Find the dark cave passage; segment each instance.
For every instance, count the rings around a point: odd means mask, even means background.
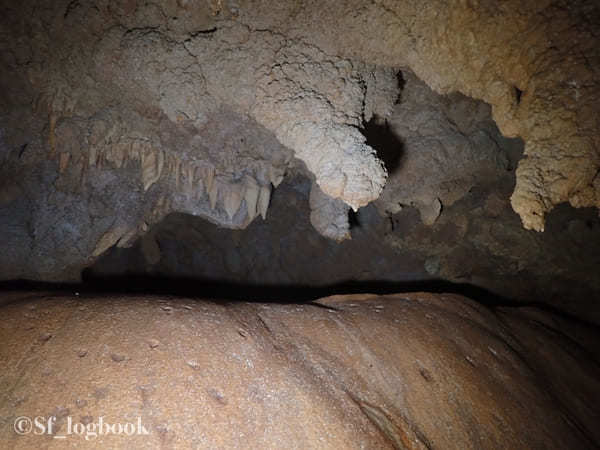
[[[402,140],[390,127],[386,120],[374,116],[371,120],[366,123],[361,131],[366,138],[366,144],[375,149],[378,157],[384,164],[387,170],[390,175],[397,171],[400,167],[404,150]]]
[[[527,303],[504,298],[476,286],[434,279],[408,282],[364,281],[350,281],[321,286],[307,285],[267,285],[238,283],[227,280],[204,280],[196,278],[185,278],[136,275],[127,275],[96,277],[84,271],[82,283],[54,283],[19,280],[0,283],[0,291],[44,291],[82,295],[115,294],[136,294],[154,296],[165,296],[209,299],[221,302],[238,302],[295,303],[302,304],[335,295],[368,294],[386,295],[401,292],[423,292],[456,294],[468,297],[486,306],[523,306]]]
[[[407,207],[392,216],[381,215],[373,205],[353,213],[352,239],[337,243],[319,235],[310,224],[307,197],[311,182],[301,175],[288,177],[274,193],[267,221],[257,220],[244,230],[227,230],[195,217],[179,214],[169,216],[129,248],[112,248],[83,273],[84,288],[111,291],[199,296],[232,300],[281,301],[303,302],[334,294],[413,292],[417,291],[458,293],[486,305],[546,304],[558,310],[589,320],[578,313],[577,306],[598,293],[592,268],[597,264],[600,253],[593,237],[600,231],[600,220],[593,210],[578,210],[575,215],[569,207],[558,207],[548,218],[548,233],[534,235],[522,229],[515,215],[498,216],[497,207],[509,208],[506,200],[498,204],[497,192],[510,190],[510,177],[472,189],[463,199],[447,207],[433,226],[424,225],[416,208]],[[563,265],[570,260],[570,271],[558,277],[549,269],[552,264]],[[514,264],[516,260],[529,261],[525,270]],[[499,252],[498,241],[506,247]]]

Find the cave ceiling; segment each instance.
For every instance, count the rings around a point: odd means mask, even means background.
[[[10,210],[5,230],[32,261],[39,255],[54,255],[36,263],[34,278],[52,279],[72,267],[82,268],[113,245],[127,247],[170,212],[194,214],[223,227],[242,228],[268,215],[271,196],[289,171],[302,171],[312,182],[310,197],[311,223],[323,235],[339,241],[349,237],[348,213],[377,200],[380,210],[391,212],[409,202],[418,208],[424,223],[434,223],[445,204],[451,204],[469,189],[464,183],[454,190],[430,182],[441,173],[447,182],[464,163],[429,170],[436,161],[424,159],[395,172],[369,143],[363,129],[369,123],[393,123],[417,134],[411,143],[435,154],[436,148],[419,119],[395,108],[406,80],[421,79],[438,94],[461,93],[490,104],[493,118],[504,136],[522,138],[525,156],[518,162],[512,206],[525,228],[543,232],[546,214],[562,202],[577,207],[600,207],[600,106],[598,25],[600,14],[596,2],[536,1],[339,1],[273,2],[220,0],[147,2],[131,1],[37,1],[5,2],[0,19],[0,51],[2,56],[0,107],[1,206]],[[459,126],[443,149],[461,157],[464,148],[494,148],[494,143],[471,145],[476,137]]]

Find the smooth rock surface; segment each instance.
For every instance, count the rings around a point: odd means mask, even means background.
[[[349,448],[444,448],[469,449],[592,448],[599,443],[598,329],[530,308],[489,310],[461,296],[416,293],[385,296],[364,295],[329,297],[312,304],[219,303],[198,298],[101,296],[86,294],[7,292],[2,297],[0,332],[0,441],[2,448]],[[66,434],[69,416],[74,423],[90,424],[102,417],[108,422],[135,422],[139,416],[149,436],[99,436],[87,442],[81,437],[17,436],[12,427],[17,416],[46,416],[57,415],[56,434]]]

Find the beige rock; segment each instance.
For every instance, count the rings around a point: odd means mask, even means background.
[[[126,158],[128,151],[127,144],[120,142],[115,144],[114,144],[109,147],[106,153],[106,160],[111,163],[117,168],[121,168]]]
[[[116,244],[123,235],[127,233],[127,230],[124,226],[118,225],[114,226],[104,233],[97,243],[93,252],[92,251],[92,256],[96,257],[102,254],[109,248]]]
[[[142,177],[142,181],[145,192],[156,182],[158,181],[162,173],[164,162],[164,154],[162,150],[156,149],[151,149],[142,154],[141,163]]]
[[[140,160],[142,159],[142,155],[145,153],[148,148],[148,146],[146,142],[138,140],[134,140],[132,144],[130,152],[130,156],[132,160]]]
[[[215,174],[215,168],[211,166],[204,166],[203,168],[202,166],[203,177],[202,177],[207,194],[208,193],[212,192],[214,182]]]
[[[88,163],[89,167],[93,167],[96,166],[98,158],[98,151],[96,147],[92,145],[89,149],[88,154]]]
[[[218,180],[214,180],[211,183],[210,191],[209,189],[208,191],[210,208],[214,210],[216,206],[218,198],[219,193],[220,183]]]
[[[547,1],[540,2],[512,0],[494,3],[475,1],[444,1],[426,4],[416,0],[372,2],[366,5],[357,0],[327,1],[298,7],[292,2],[282,4],[280,9],[272,12],[258,1],[249,1],[243,13],[246,21],[258,20],[265,29],[275,29],[285,35],[290,34],[313,44],[329,54],[342,55],[389,67],[409,67],[438,93],[460,92],[492,104],[494,118],[505,136],[521,136],[526,143],[524,159],[520,162],[512,204],[526,228],[542,231],[546,214],[557,204],[568,201],[592,183],[600,167],[600,123],[600,82],[597,75],[600,67],[599,47],[595,24],[600,16],[597,2],[585,1],[564,5]],[[294,21],[281,20],[293,15]],[[334,197],[333,191],[323,190]]]
[[[203,175],[203,171],[201,167],[196,165],[193,171],[193,184],[195,192],[195,198],[197,199],[201,197],[205,191],[205,187]]]
[[[181,186],[180,178],[181,176],[181,161],[179,158],[175,157],[174,162],[174,175],[176,183],[176,189],[179,190]]]
[[[271,186],[261,186],[259,192],[257,203],[257,209],[263,219],[266,220],[267,212],[269,206],[271,193]]]
[[[309,205],[311,210],[310,217],[310,221],[312,225],[321,235],[340,242],[351,238],[350,231],[350,225],[348,219],[348,206],[339,199],[330,197],[326,194],[313,182],[309,197]]]
[[[224,194],[224,208],[227,214],[231,220],[240,207],[243,199],[243,195],[240,184],[231,184],[231,183],[226,186]]]
[[[260,193],[260,188],[258,184],[255,179],[247,175],[244,180],[245,188],[244,198],[249,218],[253,218],[256,217],[258,213],[257,207]]]
[[[117,248],[130,248],[135,242],[135,241],[139,235],[147,231],[147,227],[145,230],[141,227],[137,228],[135,227],[126,231],[122,236],[117,243]]]
[[[195,169],[193,165],[191,163],[187,163],[184,167],[185,167],[185,190],[188,196],[192,196],[194,189],[194,173]]]
[[[59,158],[59,172],[61,173],[65,172],[69,164],[70,157],[71,157],[70,153],[65,152],[61,152]]]
[[[442,210],[442,205],[439,199],[435,198],[431,203],[427,203],[419,204],[418,207],[421,219],[425,225],[430,226],[434,224],[440,215]]]

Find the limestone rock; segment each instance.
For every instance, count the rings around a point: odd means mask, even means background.
[[[349,207],[338,199],[331,198],[320,189],[314,182],[310,192],[309,203],[311,211],[310,216],[311,223],[319,233],[326,237],[339,241],[350,239],[350,225],[348,219]]]
[[[600,82],[597,75],[600,65],[600,56],[596,26],[600,19],[600,6],[593,0],[577,2],[527,2],[512,0],[499,3],[463,1],[444,1],[428,4],[414,0],[392,1],[384,0],[363,4],[357,0],[310,2],[298,8],[285,4],[272,11],[257,1],[248,0],[240,11],[239,20],[260,23],[260,27],[273,30],[312,43],[328,53],[363,59],[370,63],[399,67],[407,66],[438,93],[459,92],[492,104],[494,119],[506,137],[520,136],[525,142],[525,158],[520,163],[512,204],[526,228],[542,231],[546,214],[557,204],[568,201],[592,185],[600,166],[600,122]],[[599,207],[596,189],[594,204]],[[288,21],[281,17],[294,17]],[[377,36],[371,40],[364,36]]]
[[[260,192],[260,188],[258,184],[254,178],[250,177],[246,177],[244,181],[245,185],[244,199],[245,201],[247,213],[250,217],[254,218],[259,212],[257,208]]]
[[[433,225],[440,215],[442,210],[442,205],[439,199],[434,199],[431,204],[425,205],[420,205],[419,209],[422,221],[426,225]]]
[[[402,74],[404,84],[401,100],[387,121],[370,125],[367,129],[367,138],[380,141],[388,155],[388,163],[392,168],[386,185],[380,197],[375,204],[382,214],[388,213],[397,214],[403,206],[413,206],[418,209],[424,222],[429,225],[433,224],[440,214],[442,205],[450,206],[468,194],[471,189],[489,179],[507,176],[507,172],[512,170],[521,152],[521,140],[502,138],[490,117],[489,106],[458,94],[439,96],[407,69]]]
[[[1,175],[31,194],[20,206],[14,201],[4,213],[21,221],[3,232],[18,239],[20,269],[7,269],[9,275],[43,279],[76,279],[84,261],[92,260],[97,241],[118,215],[130,232],[142,222],[153,224],[171,212],[185,212],[229,228],[245,228],[257,215],[234,213],[241,195],[221,196],[247,175],[261,186],[256,211],[266,218],[272,186],[277,187],[294,158],[303,161],[322,192],[356,210],[383,195],[384,210],[396,211],[404,205],[433,205],[438,198],[445,207],[465,195],[472,180],[451,178],[459,164],[447,164],[443,182],[433,183],[427,166],[441,166],[454,159],[465,161],[463,147],[490,138],[484,134],[460,136],[463,126],[424,131],[412,147],[435,153],[437,159],[408,157],[402,176],[387,169],[360,130],[373,117],[387,118],[394,129],[402,128],[392,115],[399,91],[398,71],[409,69],[438,94],[460,93],[490,103],[495,121],[506,136],[519,136],[525,141],[525,157],[519,164],[512,205],[527,229],[543,230],[546,214],[562,201],[577,207],[599,206],[600,55],[596,27],[600,14],[597,1],[524,2],[516,0],[502,2],[442,1],[426,4],[416,0],[362,2],[358,0],[283,1],[274,6],[263,1],[211,2],[174,1],[152,4],[97,5],[89,2],[10,0],[0,6],[1,97],[0,136]],[[431,121],[415,116],[410,137],[416,138]],[[203,179],[203,191],[194,186],[197,167],[212,167]],[[387,193],[383,190],[388,175],[395,179]]]
[[[230,186],[227,191],[224,195],[224,206],[225,210],[231,219],[236,214],[240,207],[243,199],[243,194],[241,191],[241,185],[237,184],[236,185]]]
[[[267,211],[269,206],[270,200],[271,190],[270,186],[261,186],[259,192],[257,203],[257,210],[260,214],[263,220],[265,220],[267,215]]]
[[[158,150],[151,150],[141,156],[141,168],[142,174],[141,174],[144,190],[147,191],[151,185],[157,182],[161,176],[164,163],[164,155],[162,151]]]
[[[126,228],[121,225],[115,225],[103,234],[96,244],[94,251],[92,252],[92,256],[96,257],[102,254],[109,248],[116,244],[126,232]]]

